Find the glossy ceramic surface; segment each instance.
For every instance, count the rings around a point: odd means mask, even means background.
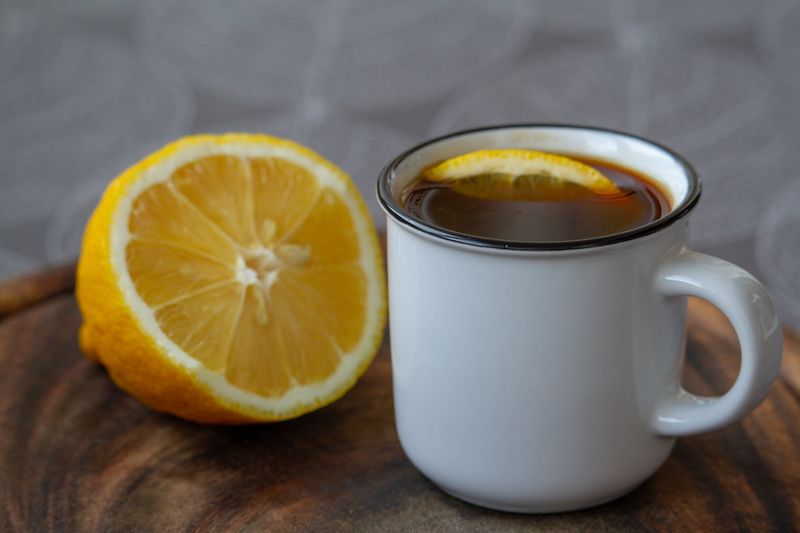
[[[378,194],[389,215],[387,223],[390,313],[396,423],[402,446],[413,463],[443,490],[472,503],[516,512],[553,512],[593,506],[629,492],[652,474],[668,457],[676,437],[715,429],[738,419],[761,402],[778,371],[781,352],[780,327],[768,295],[753,277],[730,263],[685,249],[687,217],[699,193],[690,167],[669,151],[642,139],[603,130],[553,126],[530,126],[469,132],[429,143],[400,157],[382,176]],[[396,195],[426,164],[462,153],[487,147],[526,147],[589,156],[634,167],[659,181],[671,193],[675,215],[651,228],[620,238],[571,243],[553,249],[474,242],[431,229],[392,208],[390,195]],[[686,299],[689,294],[711,300],[729,316],[739,335],[742,348],[741,373],[731,390],[720,398],[702,398],[687,393],[680,387],[680,371],[684,356]]]

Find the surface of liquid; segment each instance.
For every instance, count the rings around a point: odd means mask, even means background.
[[[417,179],[403,192],[402,199],[405,208],[415,217],[436,226],[470,236],[513,242],[540,242],[571,241],[611,235],[627,231],[658,219],[669,212],[670,205],[665,194],[648,178],[631,170],[585,159],[572,157],[597,169],[618,185],[620,193],[612,195],[601,195],[579,186],[572,186],[544,195],[545,199],[516,198],[508,194],[498,194],[491,199],[466,192],[452,183],[438,183]]]

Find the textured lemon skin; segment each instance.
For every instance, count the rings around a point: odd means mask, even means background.
[[[112,380],[121,388],[153,410],[169,413],[196,422],[222,424],[237,424],[278,421],[293,418],[327,405],[344,395],[356,382],[374,358],[380,345],[386,320],[386,287],[382,253],[376,231],[363,201],[349,178],[344,172],[309,149],[290,141],[264,135],[242,134],[227,134],[218,136],[202,135],[186,137],[167,146],[127,170],[110,183],[87,224],[77,271],[76,296],[84,320],[79,333],[80,346],[86,357],[105,366]],[[192,144],[207,143],[222,145],[226,143],[263,143],[287,145],[342,177],[348,194],[355,198],[362,215],[369,224],[368,247],[361,253],[370,255],[380,281],[379,327],[370,332],[370,353],[344,383],[330,394],[279,412],[258,409],[221,397],[207,385],[197,380],[190,370],[174,362],[145,330],[120,289],[111,259],[111,234],[116,208],[130,187],[147,170],[169,155]]]

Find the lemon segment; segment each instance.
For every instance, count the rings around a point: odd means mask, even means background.
[[[361,197],[346,174],[310,150],[289,141],[263,135],[230,134],[186,137],[154,154],[113,180],[87,225],[78,271],[77,295],[83,318],[80,343],[87,356],[105,365],[115,383],[152,408],[201,422],[230,423],[280,420],[297,416],[332,402],[350,389],[375,355],[385,325],[386,301],[382,256],[374,227]]]

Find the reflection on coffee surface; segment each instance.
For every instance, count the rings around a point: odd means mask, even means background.
[[[406,209],[415,217],[436,226],[471,236],[515,242],[539,242],[570,241],[616,234],[642,226],[667,214],[671,208],[667,196],[652,179],[632,169],[580,157],[570,156],[574,163],[592,173],[599,172],[616,185],[616,191],[601,191],[588,179],[582,183],[560,179],[558,169],[530,174],[512,172],[514,164],[503,161],[499,171],[483,166],[475,166],[481,173],[471,175],[461,172],[457,179],[429,178],[431,166],[424,170],[402,193],[402,201]]]

